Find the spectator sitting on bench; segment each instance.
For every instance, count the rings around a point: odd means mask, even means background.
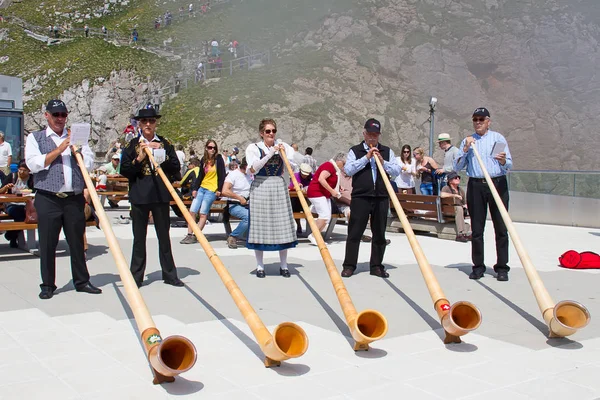
[[[17,175],[9,174],[2,183],[2,187],[0,189],[0,193],[5,194],[10,188],[14,194],[26,189],[33,190],[33,175],[31,175],[30,171],[24,159],[19,162]],[[16,222],[24,222],[26,214],[25,209],[25,203],[7,203],[5,205],[7,214]],[[20,231],[7,231],[4,236],[10,243],[10,248],[17,248],[18,244],[17,241]]]
[[[107,181],[109,177],[120,177],[120,154],[114,154],[111,158],[111,162],[104,165],[98,168],[98,170],[101,174],[99,175],[96,187],[96,190],[100,192],[107,190]]]
[[[454,170],[447,175],[448,184],[442,188],[440,195],[441,198],[453,198],[454,200],[455,219],[457,234],[456,241],[461,242],[468,242],[470,239],[464,219],[467,207],[466,199],[464,190],[459,187],[460,177]]]
[[[331,219],[332,209],[331,202],[331,198],[340,198],[341,194],[339,191],[339,176],[346,162],[346,155],[343,153],[338,153],[334,158],[324,163],[318,167],[311,181],[307,191],[307,195],[315,211],[318,215],[316,222],[317,227],[321,232]],[[311,244],[316,246],[317,244],[312,232],[308,237]]]
[[[232,249],[237,249],[237,240],[245,236],[248,229],[249,214],[248,203],[251,181],[250,177],[247,173],[247,162],[244,156],[239,167],[230,172],[225,179],[222,192],[223,196],[228,198],[227,202],[229,214],[241,220],[237,227],[230,235],[227,240],[228,247]]]
[[[187,197],[191,197],[191,185],[198,176],[199,172],[200,160],[196,157],[192,157],[189,161],[188,168],[180,182],[181,192],[182,196]]]

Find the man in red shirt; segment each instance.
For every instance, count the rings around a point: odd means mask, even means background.
[[[318,215],[316,222],[319,231],[322,231],[331,219],[331,196],[338,199],[342,196],[339,190],[340,177],[341,171],[344,167],[346,160],[346,155],[343,153],[338,153],[334,158],[324,163],[318,167],[309,185],[307,192],[307,196],[311,202],[313,208]],[[317,245],[316,241],[312,233],[308,237],[311,244]]]

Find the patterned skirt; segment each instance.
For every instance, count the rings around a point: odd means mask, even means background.
[[[247,248],[256,250],[275,251],[291,248],[297,246],[296,226],[293,215],[289,194],[285,180],[282,176],[255,176],[250,192],[249,211],[249,229],[247,243]]]

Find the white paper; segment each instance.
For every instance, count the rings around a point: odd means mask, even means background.
[[[163,149],[153,149],[153,156],[156,162],[156,163],[160,164],[164,162],[166,158],[166,151]]]
[[[91,125],[88,123],[79,123],[71,125],[71,137],[70,144],[78,146],[88,145],[88,143],[91,131]]]
[[[506,144],[502,142],[495,142],[495,143],[492,149],[491,156],[494,157],[500,153],[504,152],[506,147]]]

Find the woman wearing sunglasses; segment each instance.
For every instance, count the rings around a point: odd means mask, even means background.
[[[401,173],[396,177],[395,181],[401,194],[416,194],[414,177],[416,176],[416,160],[411,156],[412,152],[410,145],[406,144],[402,146],[401,156],[397,157],[398,164],[401,166]]]
[[[260,142],[249,145],[246,150],[246,156],[250,172],[255,175],[250,191],[250,220],[247,244],[247,248],[254,250],[257,262],[256,274],[257,278],[264,278],[266,274],[264,269],[263,256],[264,251],[279,251],[280,259],[280,275],[289,279],[290,275],[287,263],[287,249],[297,245],[296,226],[286,183],[283,177],[284,163],[278,152],[285,150],[288,159],[293,159],[294,151],[292,147],[276,140],[277,127],[275,121],[271,119],[264,119],[259,123]]]
[[[218,153],[218,148],[217,144],[214,140],[210,139],[205,144],[204,156],[200,160],[199,172],[191,187],[193,199],[190,209],[190,213],[195,220],[197,213],[200,213],[198,225],[201,231],[204,229],[212,204],[217,197],[220,197],[226,174],[224,159]],[[188,234],[179,242],[182,244],[189,244],[196,243],[197,239],[193,233],[191,226],[188,226]]]

